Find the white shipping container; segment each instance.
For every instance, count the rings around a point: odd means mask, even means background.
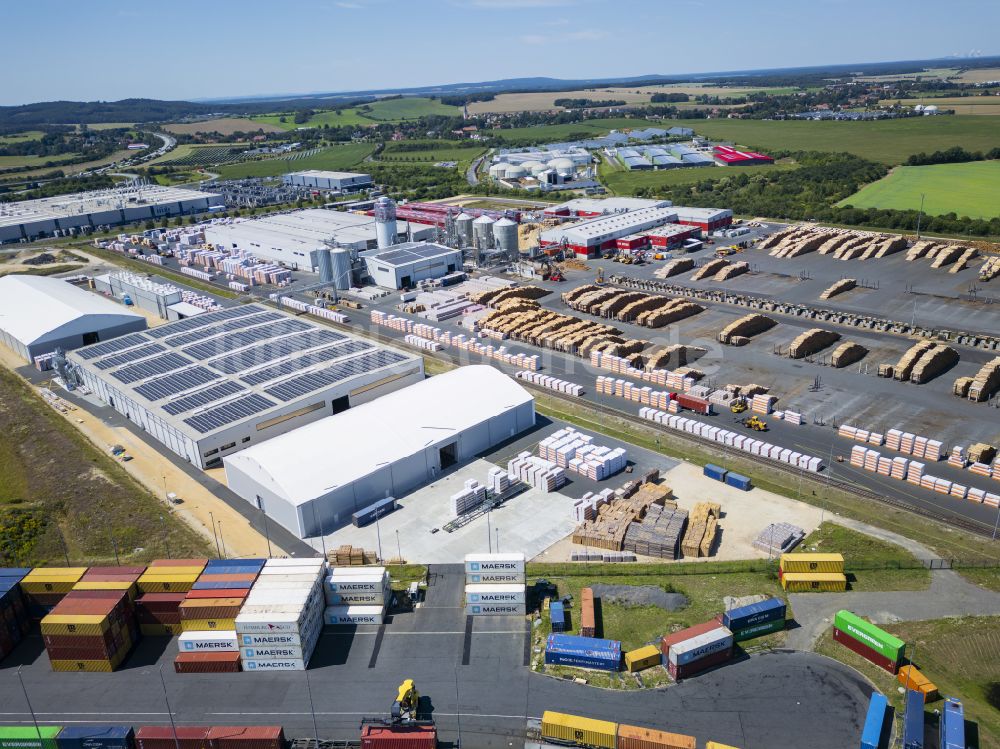
[[[324,588],[327,593],[338,593],[342,594],[353,593],[381,593],[389,589],[389,579],[386,574],[380,577],[337,579],[329,577],[324,581]]]
[[[326,607],[323,614],[323,620],[326,625],[379,625],[383,623],[384,608],[379,606],[356,606],[338,605]]]
[[[510,604],[525,604],[525,585],[499,585],[480,585],[467,585],[465,591],[467,603]]]
[[[491,584],[525,584],[525,575],[522,573],[486,572],[486,573],[466,574],[466,585]]]
[[[245,660],[287,660],[292,659],[299,660],[303,660],[303,652],[301,646],[296,645],[286,646],[260,647],[246,647],[240,648],[241,659]]]
[[[732,632],[725,627],[721,626],[719,628],[700,634],[681,642],[670,646],[668,654],[668,662],[680,665],[685,665],[712,654],[731,648],[734,642]]]
[[[288,647],[297,647],[301,649],[302,641],[302,635],[298,632],[284,632],[280,633],[238,633],[238,648],[265,648]],[[306,642],[313,633],[307,631],[306,636]]]
[[[239,649],[236,632],[229,630],[219,631],[191,631],[181,633],[178,637],[178,648],[180,652],[206,652],[235,651]]]
[[[465,570],[466,574],[486,572],[517,572],[523,574],[525,567],[525,557],[523,553],[488,553],[486,554],[470,554],[465,556]]]
[[[289,567],[300,566],[320,570],[325,569],[326,563],[324,559],[320,558],[273,558],[266,561],[263,570],[266,570],[278,567]]]
[[[523,616],[527,613],[525,604],[520,604],[467,604],[465,608],[465,614],[468,616]]]
[[[384,606],[392,594],[388,591],[367,591],[336,593],[327,591],[325,599],[328,605],[373,605]]]
[[[242,671],[302,671],[306,670],[308,661],[301,659],[265,660],[250,660],[242,659]]]

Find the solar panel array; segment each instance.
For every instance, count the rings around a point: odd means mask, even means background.
[[[150,360],[123,367],[111,373],[113,377],[123,383],[128,384],[160,375],[166,374],[182,367],[194,363],[189,359],[174,352],[170,352]]]
[[[165,341],[169,346],[179,347],[198,342],[231,331],[238,330],[262,323],[281,319],[281,315],[274,312],[263,312],[259,314],[244,316],[234,320],[229,320],[181,334],[172,336]]]
[[[172,373],[135,387],[135,392],[150,401],[157,401],[192,389],[208,383],[220,378],[218,374],[202,366],[196,366]]]
[[[239,378],[244,382],[250,385],[259,385],[272,380],[301,371],[317,364],[347,356],[351,354],[373,349],[374,345],[358,340],[350,340],[343,343],[306,354],[300,357],[252,372]]]
[[[145,333],[132,333],[112,340],[104,343],[97,344],[77,350],[77,354],[82,358],[88,361],[108,354],[117,352],[149,341]]]
[[[276,405],[273,401],[256,393],[252,393],[216,407],[199,413],[184,419],[184,422],[202,434],[206,433],[266,410]]]
[[[146,331],[149,336],[156,339],[164,338],[178,333],[195,329],[219,322],[261,312],[264,308],[254,304],[224,309],[217,311],[204,313],[176,322]]]
[[[162,406],[164,411],[172,415],[178,415],[246,390],[238,383],[231,381],[225,381],[220,384],[211,386],[197,391],[190,394],[170,401]]]
[[[311,329],[310,325],[304,321],[292,319],[284,319],[279,322],[261,325],[243,330],[233,331],[209,340],[186,347],[182,351],[187,355],[199,360],[205,360],[213,356],[236,350],[257,342]]]
[[[105,357],[94,364],[98,369],[105,370],[131,362],[146,358],[155,354],[163,352],[167,350],[165,347],[157,343],[149,343],[149,344],[129,349],[120,354]]]
[[[313,329],[308,331],[271,341],[244,349],[231,355],[222,357],[206,362],[210,367],[227,374],[236,374],[298,352],[303,351],[346,338],[341,334],[325,329]]]
[[[342,380],[406,360],[406,356],[387,350],[379,350],[336,363],[327,368],[288,379],[273,386],[265,388],[265,392],[283,402],[287,402],[324,387],[328,387]]]

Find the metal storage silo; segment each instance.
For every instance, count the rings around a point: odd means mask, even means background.
[[[463,212],[456,217],[455,222],[456,231],[462,242],[463,246],[467,247],[473,245],[473,218],[468,214]]]
[[[473,221],[473,229],[475,246],[479,249],[489,249],[493,247],[493,230],[494,220],[485,214],[484,214]]]
[[[329,283],[334,280],[331,256],[331,251],[328,249],[319,249],[317,252],[317,264],[320,283]]]
[[[396,204],[390,197],[382,196],[375,202],[374,211],[376,229],[377,247],[382,250],[396,244]]]
[[[336,289],[343,290],[350,288],[351,284],[351,252],[347,249],[341,248],[332,251],[331,255],[332,263],[332,280]]]
[[[493,232],[497,248],[507,253],[512,257],[515,256],[519,249],[517,223],[508,218],[504,217],[497,221],[493,226]]]

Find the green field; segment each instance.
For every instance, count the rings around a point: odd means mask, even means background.
[[[54,165],[58,165],[79,157],[79,153],[66,153],[57,155],[41,157],[34,155],[0,156],[0,170],[28,167],[35,168],[42,168],[45,164],[50,163]]]
[[[374,124],[371,120],[362,116],[354,109],[342,109],[339,114],[334,110],[318,112],[303,123],[299,124],[294,122],[294,113],[259,115],[250,118],[256,122],[270,124],[288,130],[294,130],[300,128],[331,126],[336,127],[361,126]],[[280,122],[281,116],[285,117],[285,122]]]
[[[373,102],[367,105],[371,111],[360,112],[357,108],[341,109],[338,115],[336,109],[318,111],[305,122],[300,124],[294,122],[294,112],[252,116],[253,121],[270,124],[289,130],[307,127],[322,127],[326,125],[333,127],[342,127],[363,126],[389,122],[396,122],[431,115],[457,116],[461,114],[461,108],[443,104],[439,101],[420,97],[406,97],[404,98]],[[281,116],[285,117],[285,122],[280,121]]]
[[[724,119],[689,122],[698,134],[711,138],[731,140],[746,147],[764,150],[806,150],[831,152],[842,151],[887,164],[900,164],[914,153],[939,151],[959,145],[969,151],[987,151],[1000,145],[1000,116],[936,116],[865,122],[736,120]]]
[[[486,150],[482,146],[468,147],[463,147],[452,141],[429,140],[427,141],[407,141],[390,143],[386,144],[383,150],[378,156],[379,162],[402,163],[418,163],[431,164],[443,161],[454,161],[467,164],[482,154]],[[412,148],[414,143],[418,143],[424,147],[419,150],[400,150],[402,145]]]
[[[741,174],[750,175],[795,169],[797,166],[793,160],[782,160],[773,165],[765,165],[741,167],[696,167],[649,171],[630,171],[603,162],[600,167],[600,180],[608,189],[616,194],[625,195],[634,193],[637,189],[650,188],[657,190],[684,184],[698,183],[704,180],[717,180]]]
[[[271,158],[245,162],[223,166],[217,170],[222,179],[237,179],[249,177],[273,177],[289,172],[309,169],[332,170],[346,170],[357,165],[373,152],[375,146],[371,144],[348,144],[321,149],[318,153],[295,159],[296,154],[291,154],[292,158]]]
[[[831,522],[825,522],[803,541],[799,550],[822,553],[840,553],[844,556],[851,590],[857,591],[924,590],[930,585],[930,573],[913,554],[897,545],[883,541]]]
[[[0,135],[0,146],[21,144],[32,141],[40,140],[44,135],[43,131],[32,130],[6,135]]]
[[[910,167],[906,166],[897,167],[886,177],[866,186],[839,204],[863,208],[919,210],[924,195],[924,211],[931,216],[951,213],[972,218],[989,218],[1000,216],[1000,161],[979,161],[975,162]]]

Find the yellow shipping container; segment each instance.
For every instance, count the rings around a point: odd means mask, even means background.
[[[86,572],[88,568],[82,567],[63,567],[61,568],[34,568],[21,582],[21,588],[27,593],[68,593]]]
[[[624,658],[626,669],[631,672],[640,671],[661,664],[661,652],[654,644],[626,652]]]
[[[566,743],[582,744],[600,749],[616,749],[617,723],[576,716],[550,711],[544,711],[542,718],[542,736]]]
[[[45,579],[59,579],[59,580],[72,578],[78,581],[87,571],[88,567],[35,567],[23,578],[22,582]]]
[[[131,595],[134,591],[136,583],[127,581],[113,582],[80,581],[73,586],[73,590],[112,590],[129,591]]]
[[[140,579],[147,576],[154,575],[160,576],[165,575],[178,575],[201,574],[204,570],[204,566],[192,566],[163,566],[159,567],[153,566],[148,567]]]
[[[63,672],[67,672],[71,671],[80,672],[110,672],[114,670],[114,666],[111,661],[105,660],[50,660],[52,671]]]
[[[707,741],[705,749],[738,749],[738,748],[712,741]]]
[[[235,630],[235,619],[187,619],[182,621],[181,624],[184,632],[195,631],[208,631],[213,630],[222,631]]]
[[[841,573],[790,573],[783,573],[781,580],[783,588],[789,592],[841,592],[846,590],[847,578]]]
[[[794,553],[792,554],[782,554],[780,560],[780,568],[782,572],[807,573],[844,573],[844,557],[838,553]]]
[[[188,592],[199,577],[199,574],[167,575],[151,575],[145,574],[138,580],[138,588],[145,593],[170,592]]]
[[[41,621],[40,626],[42,635],[81,635],[98,636],[102,635],[110,629],[111,623],[107,616],[95,615],[50,615],[45,616]]]
[[[139,625],[142,636],[172,636],[181,633],[182,629],[180,624],[151,624],[143,623]]]
[[[924,702],[933,701],[938,698],[938,690],[935,684],[928,679],[915,667],[911,665],[906,665],[899,668],[897,676],[898,682],[906,688],[921,692],[924,697]]]

